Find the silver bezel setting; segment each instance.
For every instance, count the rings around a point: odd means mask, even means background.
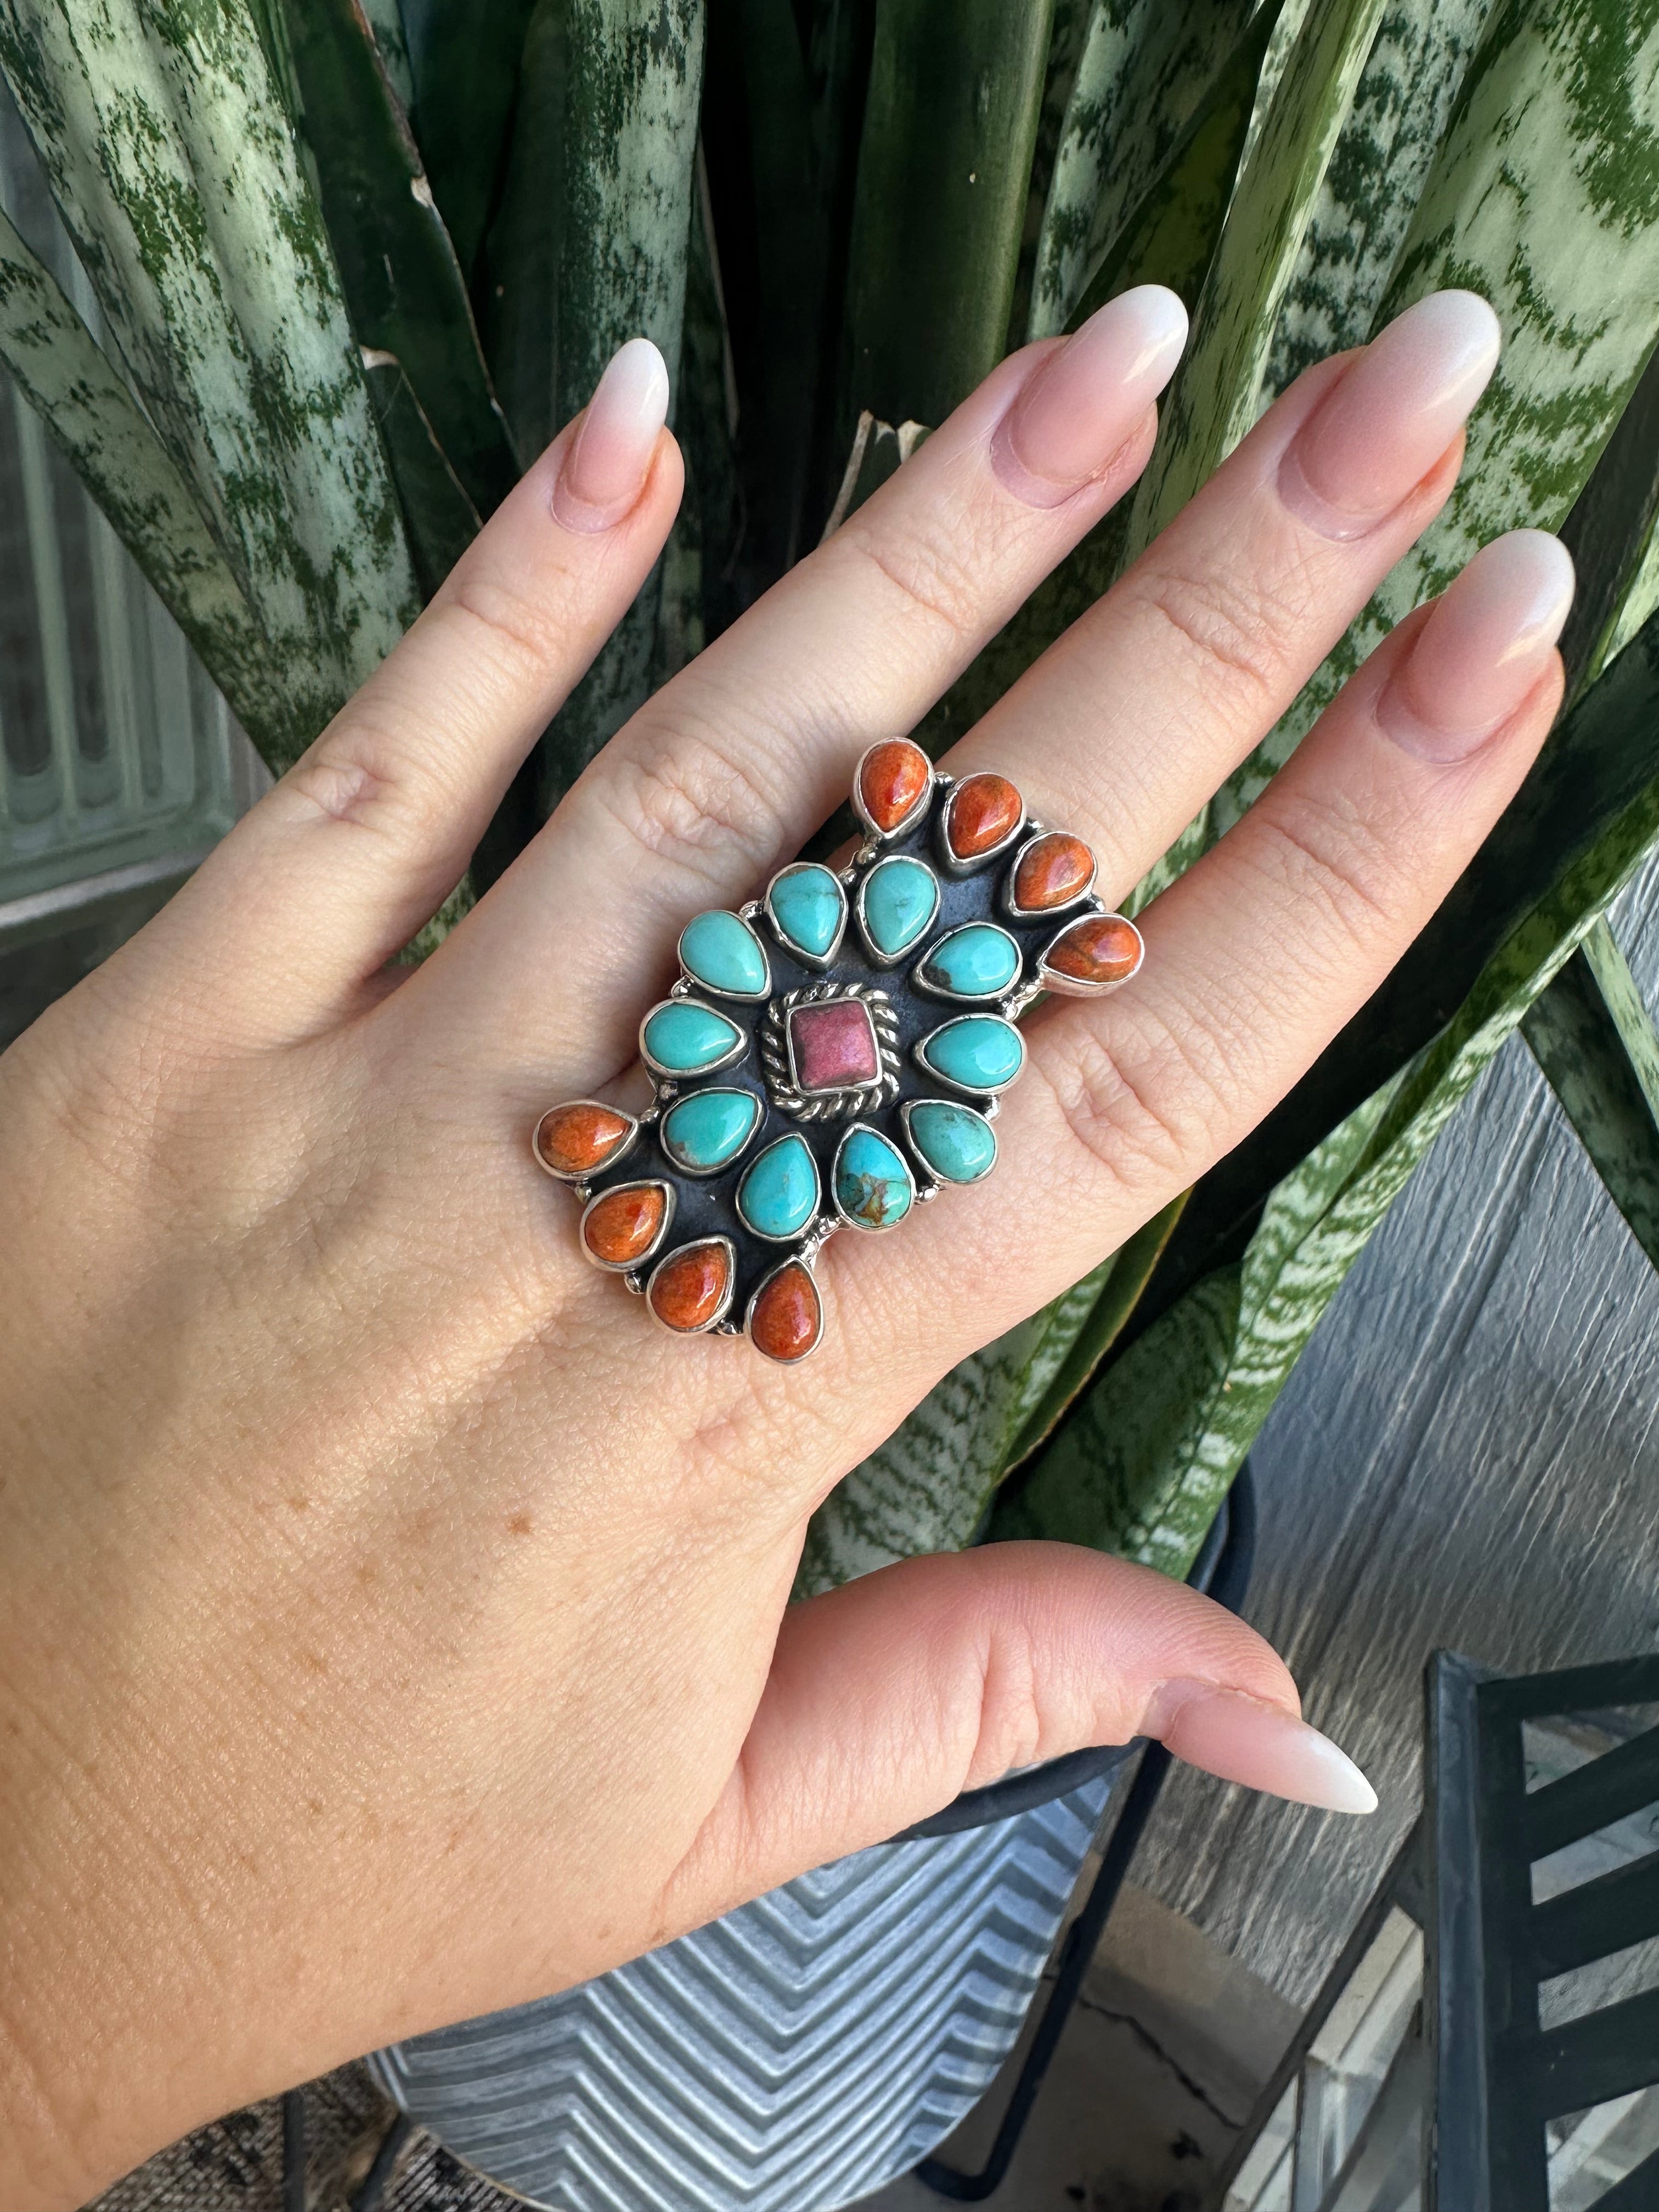
[[[936,1000],[971,1007],[994,1007],[1020,987],[1024,963],[1018,943],[999,923],[977,918],[954,925],[936,940],[914,967],[910,979],[918,991]],[[1002,937],[1013,951],[1015,963],[1013,975],[1008,981],[990,991],[981,993],[961,993],[927,979],[925,969],[938,951],[960,933],[974,928],[988,929]]]
[[[882,857],[866,871],[860,880],[854,909],[859,933],[872,964],[886,968],[897,967],[911,957],[917,944],[925,939],[938,920],[942,894],[938,875],[928,862],[913,854],[890,854]],[[878,947],[872,934],[865,909],[870,885],[884,870],[895,866],[919,867],[926,872],[933,886],[933,902],[927,920],[906,945],[893,953]]]
[[[878,738],[860,755],[852,779],[851,801],[855,816],[867,836],[884,844],[903,834],[915,822],[919,815],[932,804],[941,779],[931,762],[927,762],[928,775],[920,794],[901,819],[890,829],[880,829],[866,811],[861,795],[862,775],[866,761],[882,744],[890,743],[915,744],[915,740],[906,738]],[[927,760],[924,750],[918,745],[915,748]]]
[[[770,996],[773,986],[771,963],[764,942],[746,914],[726,909],[709,909],[691,918],[685,927],[677,944],[677,958],[684,981],[694,990],[701,990],[737,1004],[759,1005]],[[754,992],[740,992],[717,987],[696,973],[688,962],[684,949],[684,935],[709,912],[720,912],[738,923],[751,937],[760,954],[764,978],[763,988]]]
[[[662,1177],[647,1176],[607,1186],[585,1201],[579,1226],[579,1245],[589,1262],[602,1272],[632,1279],[639,1270],[652,1263],[671,1230],[677,1209],[677,1194],[672,1183]],[[652,1187],[664,1190],[666,1201],[662,1222],[651,1244],[641,1254],[625,1262],[605,1261],[594,1253],[587,1243],[585,1232],[588,1217],[601,1202],[620,1191]]]
[[[794,1254],[782,1259],[763,1276],[744,1308],[743,1331],[756,1351],[782,1368],[792,1369],[803,1365],[815,1355],[824,1340],[823,1298],[811,1254]],[[817,1307],[818,1328],[813,1341],[805,1352],[793,1360],[778,1361],[753,1340],[751,1323],[755,1310],[765,1290],[787,1267],[799,1265],[808,1277]]]
[[[938,811],[934,843],[941,866],[953,878],[962,878],[997,862],[1031,831],[1034,826],[1021,798],[1020,812],[1012,827],[992,847],[969,859],[957,858],[951,847],[947,826],[951,806],[957,791],[973,778],[971,775],[955,780]]]
[[[1069,915],[1038,957],[1036,980],[1043,989],[1055,994],[1081,999],[1098,1000],[1133,980],[1140,971],[1146,958],[1146,941],[1131,917],[1111,912],[1097,901],[1091,912],[1101,918],[1121,921],[1134,932],[1139,949],[1133,965],[1125,975],[1096,983],[1086,982],[1049,968],[1048,953],[1071,927],[1089,916],[1076,913]]]
[[[987,1182],[996,1170],[1000,1158],[1000,1143],[990,1117],[963,1098],[927,1097],[906,1101],[899,1109],[905,1140],[921,1167],[940,1189],[972,1189]],[[982,1175],[965,1182],[945,1175],[929,1160],[914,1135],[910,1119],[915,1108],[924,1106],[950,1106],[975,1114],[989,1129],[993,1148],[992,1161]]]
[[[879,1110],[896,1096],[899,1085],[898,1021],[888,994],[875,987],[825,982],[775,996],[768,1005],[759,1030],[760,1055],[771,1101],[782,1112],[801,1121],[816,1121]],[[865,1006],[875,1039],[880,1072],[873,1082],[829,1091],[803,1091],[796,1078],[788,1017],[796,1008],[828,1004],[845,999],[855,1000]]]
[[[719,1331],[730,1311],[736,1292],[736,1249],[732,1239],[720,1233],[696,1237],[656,1258],[645,1281],[646,1303],[653,1323],[671,1337],[683,1339]],[[660,1317],[650,1296],[657,1276],[667,1264],[684,1252],[715,1243],[724,1248],[726,1258],[726,1287],[720,1304],[710,1318],[695,1329],[677,1329]]]
[[[639,1028],[639,1052],[647,1067],[665,1083],[675,1085],[695,1081],[732,1066],[746,1055],[750,1037],[729,1014],[689,993],[675,993],[666,999],[655,1002],[642,1018]],[[737,1042],[722,1057],[691,1068],[676,1068],[662,1063],[651,1054],[645,1042],[647,1026],[657,1015],[669,1008],[688,1006],[710,1014],[736,1030]]]
[[[640,1118],[608,1102],[585,1097],[561,1101],[538,1116],[531,1133],[532,1157],[543,1172],[561,1183],[580,1189],[592,1176],[602,1173],[621,1163],[637,1144],[642,1125]],[[617,1147],[593,1167],[570,1173],[553,1167],[541,1153],[538,1139],[542,1124],[550,1113],[583,1105],[627,1121],[632,1126]]]
[[[830,1165],[829,1197],[836,1218],[841,1224],[868,1236],[887,1235],[903,1224],[921,1198],[921,1190],[907,1159],[888,1134],[866,1122],[854,1121],[838,1139]],[[894,1222],[872,1224],[847,1212],[841,1205],[838,1191],[840,1159],[851,1138],[860,1133],[871,1134],[889,1149],[902,1167],[910,1187],[911,1204]]]
[[[1003,911],[1012,919],[1027,921],[1048,915],[1065,915],[1075,920],[1075,909],[1091,898],[1098,871],[1097,859],[1090,847],[1091,870],[1087,879],[1080,888],[1064,901],[1054,906],[1027,908],[1020,906],[1015,898],[1015,887],[1019,868],[1027,853],[1045,837],[1054,836],[1066,836],[1070,833],[1027,823],[1026,827],[1030,833],[1018,847],[1000,890],[1000,902]]]
[[[822,863],[797,861],[777,872],[769,882],[761,905],[769,925],[781,945],[793,958],[811,968],[823,969],[833,964],[845,937],[849,907],[845,884],[834,870]],[[781,924],[772,904],[773,892],[781,879],[807,868],[818,870],[836,882],[840,896],[840,921],[831,944],[823,954],[808,951],[795,942]]]
[[[763,1242],[780,1245],[793,1244],[809,1236],[823,1207],[823,1183],[816,1157],[798,1130],[782,1133],[755,1154],[733,1190],[732,1205],[747,1232]],[[752,1221],[744,1209],[741,1193],[749,1174],[775,1149],[792,1141],[804,1147],[812,1172],[814,1196],[811,1210],[799,1228],[780,1234],[762,1230]]]
[[[764,1102],[757,1093],[742,1085],[710,1085],[682,1093],[665,1105],[658,1125],[658,1139],[660,1150],[672,1166],[684,1174],[702,1179],[720,1176],[739,1161],[764,1121]],[[701,1166],[682,1158],[671,1150],[666,1133],[667,1124],[676,1111],[708,1095],[711,1091],[744,1097],[750,1101],[755,1111],[749,1129],[737,1149],[714,1166]]]
[[[1015,1024],[992,1009],[983,1008],[963,1012],[927,1033],[912,1048],[916,1066],[933,1081],[941,1085],[962,1098],[997,1098],[1019,1079],[1026,1066],[1027,1051],[1024,1037]],[[997,1085],[966,1085],[951,1079],[926,1056],[927,1046],[936,1038],[963,1022],[983,1019],[996,1020],[1013,1035],[1019,1045],[1019,1061],[1012,1074]]]

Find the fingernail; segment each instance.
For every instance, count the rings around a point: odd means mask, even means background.
[[[608,364],[584,414],[561,469],[552,501],[556,518],[566,527],[588,532],[611,527],[631,508],[641,491],[659,434],[666,421],[671,388],[663,356],[648,339],[635,337],[623,345]]]
[[[1489,303],[1471,292],[1453,290],[1431,295],[1401,313],[1358,356],[1298,432],[1279,462],[1279,490],[1285,505],[1322,535],[1340,540],[1362,536],[1400,505],[1444,453],[1484,391],[1498,359],[1502,331]]]
[[[1405,750],[1431,763],[1452,763],[1471,754],[1516,710],[1543,674],[1571,605],[1576,579],[1571,557],[1559,539],[1546,532],[1523,529],[1494,540],[1478,553],[1435,605],[1405,658],[1379,695],[1374,712],[1380,726]]]
[[[1032,376],[993,434],[992,465],[1003,484],[1029,505],[1057,506],[1102,471],[1128,438],[1172,374],[1186,341],[1188,318],[1177,295],[1164,287],[1146,284],[1124,292],[1099,309]]]
[[[1368,1814],[1377,1809],[1377,1796],[1358,1766],[1330,1739],[1281,1708],[1237,1692],[1199,1680],[1177,1680],[1163,1685],[1156,1693],[1141,1723],[1141,1732],[1158,1736],[1176,1756],[1212,1774],[1284,1798],[1345,1814]]]

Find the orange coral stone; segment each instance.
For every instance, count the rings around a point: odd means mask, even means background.
[[[631,1117],[596,1102],[582,1100],[556,1106],[543,1116],[535,1133],[535,1150],[543,1164],[557,1176],[577,1178],[593,1173],[616,1155],[628,1140],[635,1126]]]
[[[594,1256],[609,1266],[627,1267],[646,1256],[662,1229],[666,1216],[667,1194],[660,1183],[623,1185],[609,1191],[596,1200],[583,1218],[583,1239]]]
[[[1091,850],[1079,838],[1065,832],[1048,832],[1033,840],[1021,856],[1016,870],[1013,888],[1013,904],[1022,912],[1039,912],[1061,906],[1086,892],[1094,875],[1096,864]]]
[[[1042,956],[1042,966],[1085,986],[1098,987],[1123,981],[1136,969],[1143,952],[1142,940],[1133,924],[1121,915],[1086,915],[1066,927]]]
[[[749,1332],[752,1344],[766,1357],[781,1364],[791,1364],[805,1358],[817,1345],[823,1328],[822,1307],[816,1285],[805,1266],[792,1260],[769,1279],[755,1298],[749,1318]]]
[[[682,1333],[699,1332],[718,1319],[726,1299],[732,1276],[732,1263],[727,1246],[719,1239],[711,1239],[684,1247],[661,1262],[652,1278],[648,1295],[653,1311],[671,1328]]]
[[[969,776],[951,792],[946,812],[946,837],[951,854],[962,861],[988,853],[1012,834],[1022,818],[1024,809],[1019,792],[1006,779],[995,774],[982,773]]]
[[[879,832],[887,833],[897,828],[915,807],[928,789],[931,770],[927,757],[919,746],[907,739],[890,739],[875,744],[866,755],[859,771],[858,796],[864,812]]]

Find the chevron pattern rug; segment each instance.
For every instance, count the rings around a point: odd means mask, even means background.
[[[878,1845],[805,1875],[710,1925],[572,1991],[391,2047],[370,2062],[392,2096],[456,2156],[548,2212],[827,2212],[870,2193],[915,2164],[955,2128],[990,2083],[1015,2041],[1112,1786],[1111,1776],[994,1826],[937,1838]]]

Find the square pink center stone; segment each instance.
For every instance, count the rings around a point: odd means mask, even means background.
[[[791,1010],[788,1019],[791,1054],[798,1086],[803,1092],[817,1093],[872,1083],[880,1073],[880,1062],[872,1024],[866,1007],[858,1000],[841,1000]]]

